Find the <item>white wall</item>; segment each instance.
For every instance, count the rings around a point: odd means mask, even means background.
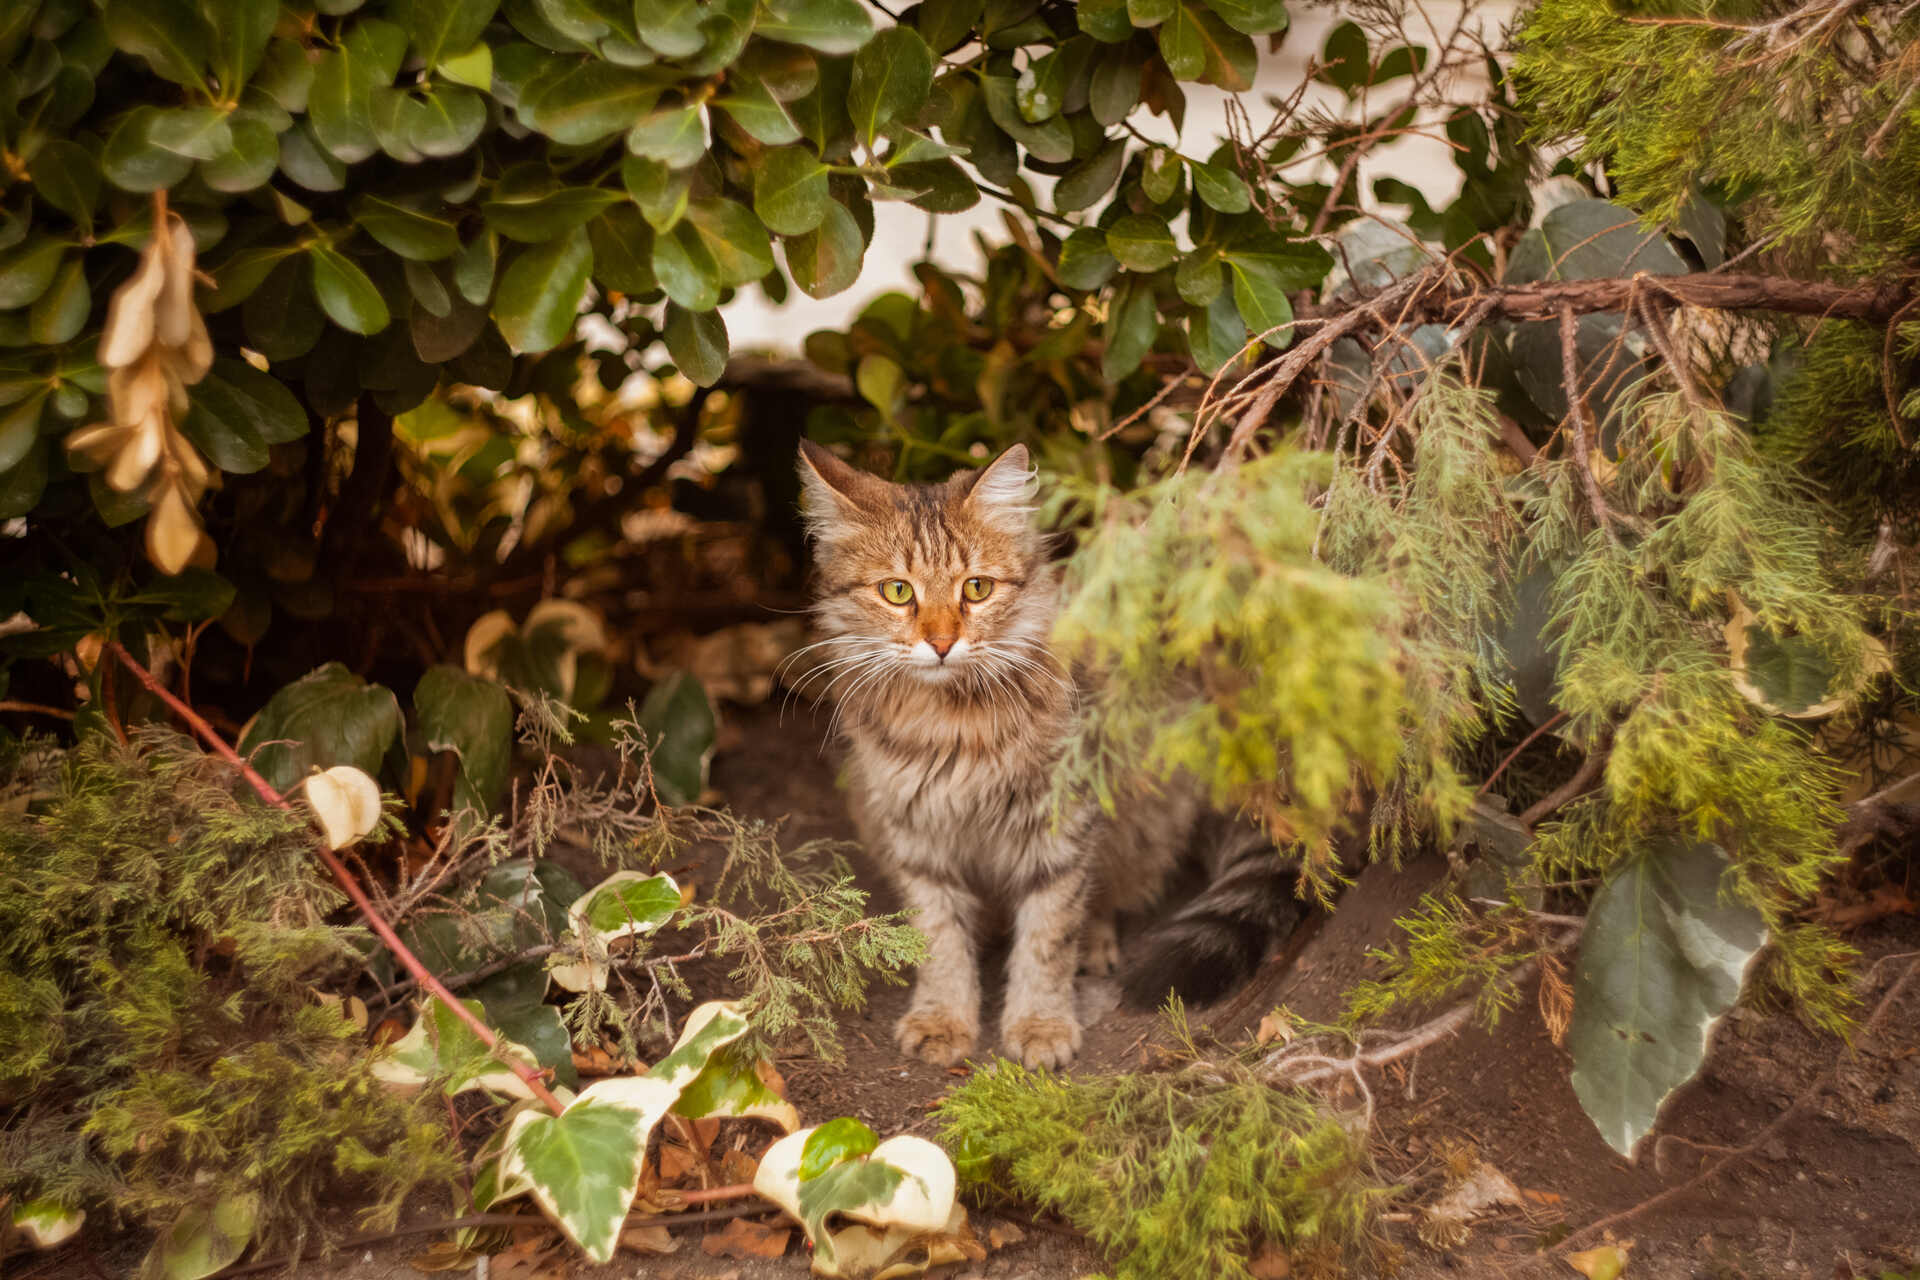
[[[847,292],[819,301],[793,290],[786,304],[776,307],[755,288],[744,289],[724,310],[733,349],[795,354],[807,333],[823,328],[844,328],[872,297],[890,290],[917,291],[911,265],[922,259],[931,222],[933,238],[931,258],[947,270],[975,274],[984,262],[974,238],[977,231],[994,244],[1006,239],[1000,201],[987,197],[965,213],[934,216],[902,203],[877,203],[874,235],[860,278]],[[1323,49],[1327,33],[1344,18],[1336,6],[1295,7],[1281,52],[1264,55],[1254,90],[1242,96],[1257,129],[1270,118],[1266,96],[1290,97],[1305,76],[1308,59]],[[1378,146],[1361,162],[1362,192],[1370,192],[1372,177],[1391,175],[1418,186],[1435,204],[1450,200],[1459,182],[1442,141],[1414,138]],[[1226,133],[1224,92],[1206,85],[1184,84],[1188,101],[1184,133],[1177,137],[1166,118],[1139,113],[1132,122],[1146,135],[1177,146],[1184,154],[1203,158]],[[1408,30],[1416,41],[1438,49],[1466,7],[1457,0],[1443,0],[1412,7]],[[1470,20],[1497,49],[1500,33],[1515,12],[1515,0],[1476,5]],[[1315,84],[1302,105],[1338,110],[1344,101],[1339,91]],[[1455,99],[1469,102],[1484,86],[1483,75],[1460,80]],[[1391,94],[1409,83],[1403,79],[1386,86],[1372,107],[1376,113],[1399,100]],[[1026,174],[1043,199],[1049,178]],[[1335,167],[1327,164],[1319,177],[1329,181]],[[1429,31],[1423,12],[1439,30]]]

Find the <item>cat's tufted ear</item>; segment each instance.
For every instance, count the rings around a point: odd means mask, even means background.
[[[881,508],[887,504],[889,485],[883,480],[853,468],[816,443],[802,438],[799,449],[798,470],[805,496],[805,518],[810,533],[816,538],[831,539],[834,531],[857,518],[863,511]]]
[[[1024,528],[1029,525],[1038,487],[1037,476],[1025,444],[1014,444],[985,467],[971,473],[964,473],[957,481],[968,507],[985,518]]]

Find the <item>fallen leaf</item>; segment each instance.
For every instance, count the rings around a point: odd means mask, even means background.
[[[593,1046],[584,1050],[576,1050],[571,1053],[573,1064],[579,1075],[606,1076],[644,1073],[647,1065],[634,1059],[617,1058],[603,1046]]]
[[[1521,1193],[1525,1198],[1539,1204],[1546,1206],[1558,1205],[1563,1202],[1563,1195],[1546,1191],[1527,1189]]]
[[[456,1241],[445,1240],[434,1243],[422,1254],[408,1260],[408,1265],[417,1271],[429,1274],[466,1269],[472,1267],[476,1255]]]
[[[1452,1248],[1464,1242],[1471,1222],[1504,1207],[1523,1205],[1523,1198],[1518,1188],[1498,1169],[1482,1160],[1477,1160],[1446,1194],[1425,1209],[1418,1230],[1423,1240],[1437,1247]]]
[[[1628,1259],[1627,1247],[1618,1245],[1605,1245],[1593,1249],[1567,1255],[1563,1258],[1572,1269],[1592,1280],[1615,1280],[1624,1270]]]
[[[751,1183],[758,1172],[759,1161],[744,1151],[736,1149],[728,1149],[721,1157],[719,1167],[722,1182],[729,1185],[747,1183]]]
[[[756,1223],[744,1218],[736,1218],[727,1223],[724,1228],[711,1232],[704,1237],[701,1245],[703,1252],[712,1257],[745,1260],[751,1258],[777,1258],[783,1256],[792,1234],[791,1226]]]
[[[1025,1239],[1026,1233],[1015,1224],[1008,1222],[996,1222],[988,1228],[987,1239],[990,1248],[997,1251]]]
[[[1280,1248],[1270,1243],[1262,1248],[1249,1262],[1249,1272],[1257,1280],[1287,1280],[1292,1275],[1289,1254]]]
[[[623,1229],[620,1236],[620,1245],[641,1254],[658,1255],[674,1254],[680,1247],[680,1241],[671,1235],[666,1226],[657,1224],[632,1225]]]
[[[1284,1045],[1290,1043],[1295,1035],[1293,1015],[1283,1009],[1275,1009],[1262,1017],[1257,1029],[1255,1038],[1256,1044],[1262,1046],[1276,1042]]]
[[[676,1183],[700,1168],[701,1160],[690,1150],[680,1143],[668,1142],[662,1144],[659,1151],[659,1162],[660,1178],[663,1183]]]

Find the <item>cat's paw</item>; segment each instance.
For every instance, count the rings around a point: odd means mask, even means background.
[[[1087,924],[1083,942],[1080,972],[1097,977],[1109,976],[1116,971],[1120,962],[1120,950],[1115,925],[1111,919],[1097,919]]]
[[[942,1009],[929,1009],[910,1012],[901,1018],[896,1028],[897,1041],[904,1052],[937,1066],[947,1066],[957,1063],[975,1047],[976,1027],[956,1014]]]
[[[1035,1014],[1018,1018],[1005,1029],[1004,1042],[1009,1056],[1029,1068],[1057,1068],[1066,1066],[1072,1059],[1080,1046],[1082,1038],[1081,1027],[1070,1017]]]

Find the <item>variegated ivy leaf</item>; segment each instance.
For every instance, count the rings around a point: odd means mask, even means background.
[[[491,1051],[463,1021],[437,1000],[426,1000],[412,1029],[372,1064],[373,1074],[384,1082],[407,1092],[441,1079],[448,1096],[467,1090],[480,1089],[519,1098],[532,1096],[526,1085],[502,1060],[507,1054],[538,1071],[537,1059],[531,1050],[502,1036]],[[461,1003],[479,1019],[486,1019],[482,1002],[468,998]]]
[[[571,931],[584,952],[583,960],[555,965],[548,972],[554,984],[574,992],[605,989],[609,969],[607,958],[609,944],[623,937],[653,932],[666,922],[683,902],[680,888],[670,875],[619,871],[586,892],[570,906],[568,914]]]
[[[617,1246],[619,1231],[635,1196],[650,1133],[681,1096],[682,1089],[699,1078],[715,1053],[745,1034],[748,1024],[733,1002],[708,1002],[692,1011],[673,1050],[645,1076],[602,1079],[567,1101],[558,1116],[527,1107],[510,1120],[496,1160],[483,1158],[472,1185],[475,1209],[481,1210],[528,1192],[562,1231],[596,1262],[608,1262]]]
[[[33,1249],[42,1250],[55,1248],[78,1233],[85,1221],[85,1211],[65,1207],[55,1200],[43,1198],[23,1202],[13,1208],[11,1216],[13,1226]]]
[[[251,1241],[260,1211],[260,1197],[252,1192],[223,1196],[211,1205],[189,1205],[154,1244],[148,1268],[170,1280],[200,1280],[232,1265]]]
[[[617,1247],[620,1229],[635,1197],[649,1135],[679,1095],[677,1087],[665,1080],[649,1076],[608,1078],[589,1086],[557,1115],[530,1110],[517,1117],[508,1131],[499,1165],[498,1182],[502,1190],[530,1192],[549,1218],[596,1263],[609,1262]]]
[[[901,1274],[969,1256],[965,1211],[955,1200],[956,1173],[945,1151],[931,1142],[905,1134],[878,1143],[872,1131],[855,1119],[843,1118],[796,1132],[774,1144],[763,1156],[754,1183],[755,1190],[778,1204],[799,1221],[813,1248],[813,1273],[826,1277]],[[843,1218],[849,1222],[830,1227],[830,1220]]]
[[[752,1117],[768,1120],[790,1133],[799,1127],[799,1112],[767,1078],[774,1073],[771,1064],[762,1059],[750,1059],[737,1051],[738,1046],[731,1046],[713,1055],[704,1070],[684,1088],[674,1109],[677,1114],[690,1118],[725,1117]]]

